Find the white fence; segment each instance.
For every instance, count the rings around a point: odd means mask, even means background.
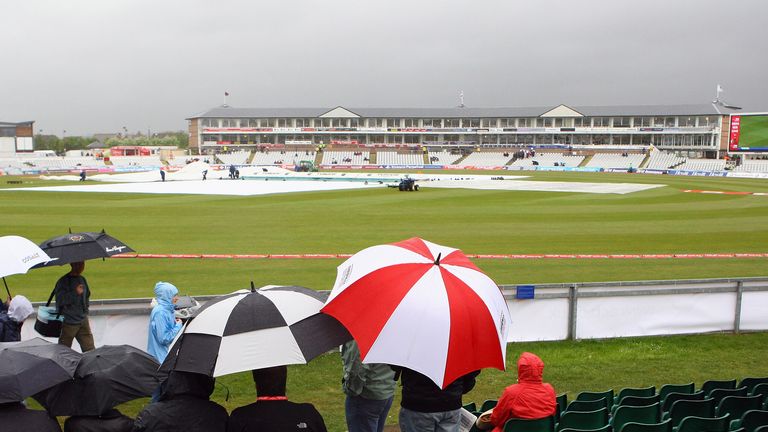
[[[692,280],[530,285],[501,285],[511,314],[510,342],[563,340],[568,339],[590,339],[717,332],[734,332],[768,330],[768,278]],[[108,344],[129,344],[142,349],[146,349],[150,299],[97,300],[91,302],[90,322],[97,346]],[[34,331],[34,318],[30,318],[22,328],[22,340],[41,336]],[[214,297],[196,297],[202,303]]]

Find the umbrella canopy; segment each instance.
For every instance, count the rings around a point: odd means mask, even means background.
[[[0,403],[4,403],[21,401],[34,394],[72,378],[81,355],[68,347],[59,344],[47,342],[41,339],[34,339],[29,341],[6,343],[0,343]]]
[[[385,363],[407,367],[429,377],[442,389],[466,373],[488,367],[503,370],[505,366],[506,344],[510,320],[509,311],[500,289],[459,250],[439,245],[417,238],[412,238],[395,244],[374,246],[359,252],[340,265],[334,287],[322,311],[333,316],[347,328],[358,343],[363,363]]]
[[[35,395],[35,399],[52,415],[57,416],[81,415],[86,416],[97,416],[124,402],[151,395],[160,383],[157,375],[158,363],[153,357],[137,348],[127,345],[103,346],[83,354],[77,366],[73,380],[64,382]]]
[[[313,358],[346,342],[352,337],[333,317],[318,313],[325,297],[313,290],[297,286],[271,286],[252,291],[241,291],[220,298],[207,303],[186,326],[180,338],[174,344],[160,370],[174,370],[199,373],[215,377],[238,372],[281,365],[306,363]]]
[[[32,267],[38,264],[42,264],[52,259],[39,247],[28,239],[18,236],[4,236],[0,238],[0,275],[5,283],[5,276],[17,274],[24,274]],[[10,290],[8,294],[10,297]],[[8,289],[6,284],[6,290]]]
[[[104,258],[128,252],[135,252],[129,246],[103,232],[83,232],[66,234],[49,239],[40,244],[40,248],[44,251],[54,260],[45,264],[34,266],[37,268],[55,265],[61,265],[98,258]]]

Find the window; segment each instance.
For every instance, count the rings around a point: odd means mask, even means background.
[[[371,118],[367,119],[368,127],[383,127],[383,119],[379,118]]]
[[[502,119],[498,119],[498,123],[499,127],[506,128],[511,128],[515,127],[515,119],[513,118],[500,118]]]
[[[307,125],[309,124],[304,122],[309,119],[298,118],[296,119],[295,120],[295,124],[297,128],[307,127],[304,125],[307,124]]]
[[[202,126],[205,127],[218,127],[218,120],[214,119],[203,119]],[[14,135],[8,135],[11,136],[15,136],[15,128],[9,128],[14,130],[13,131]]]
[[[481,127],[488,128],[497,126],[497,119],[490,119],[486,118],[481,120]]]
[[[532,127],[533,123],[533,119],[527,118],[521,118],[517,119],[517,127],[521,127],[524,128],[528,127]]]
[[[612,135],[612,144],[617,145],[629,145],[630,143],[630,135]]]
[[[572,143],[575,145],[586,145],[590,144],[590,139],[592,138],[588,135],[573,135]]]
[[[388,118],[390,119],[387,119],[386,127],[391,128],[400,128],[401,126],[400,119],[392,118]]]
[[[401,135],[387,135],[386,137],[387,143],[394,144],[401,144],[403,140],[403,136]]]
[[[467,128],[478,128],[480,127],[480,123],[479,119],[462,119],[462,127]]]
[[[355,128],[359,127],[359,119],[357,118],[350,118],[349,121],[349,127]],[[361,140],[360,142],[362,142]]]
[[[715,127],[717,124],[717,119],[714,117],[697,117],[699,127]]]
[[[678,127],[695,127],[696,125],[696,117],[688,116],[684,116],[682,117],[678,117]]]
[[[349,127],[348,126],[348,119],[344,118],[336,118],[332,119],[332,127],[339,128]]]
[[[412,118],[408,118],[404,119],[404,127],[407,128],[414,128],[418,127],[418,119]],[[427,122],[432,122],[429,120],[424,120],[425,124],[425,126],[427,126]]]
[[[605,128],[610,127],[611,122],[609,117],[597,117],[593,118],[593,127],[598,128]]]
[[[274,127],[275,125],[275,120],[271,118],[267,119],[260,119],[260,127]]]
[[[443,141],[447,143],[458,143],[459,139],[460,139],[459,135],[453,134],[447,134],[445,135],[444,136]]]
[[[665,127],[675,127],[675,117],[666,117],[665,120]]]
[[[635,117],[634,120],[633,127],[637,128],[644,127],[652,127],[653,125],[653,118],[649,117]]]
[[[289,120],[284,118],[281,118],[277,120],[277,123],[278,127],[283,128],[289,127]]]
[[[630,127],[630,122],[631,118],[629,117],[614,117],[613,120],[613,127],[616,128],[626,128]]]
[[[443,122],[445,128],[457,128],[461,127],[460,123],[460,119],[455,118],[451,118],[449,119],[444,119]]]
[[[222,127],[228,128],[237,127],[237,120],[233,119],[222,119]]]
[[[575,119],[575,127],[584,128],[590,128],[591,126],[591,118],[589,117],[581,117]]]
[[[643,135],[636,135],[632,136],[632,144],[635,145],[640,145],[647,146],[651,144],[651,135],[645,134],[641,134]]]
[[[332,120],[329,118],[325,118],[321,119],[322,123],[322,127],[329,128],[327,127],[331,127],[332,123]]]
[[[553,135],[551,134],[543,134],[541,135],[536,135],[535,138],[535,143],[538,144],[552,144],[553,142]]]
[[[553,127],[553,119],[551,118],[537,118],[536,121],[536,127]]]
[[[481,145],[496,144],[497,144],[497,135],[493,134],[482,134],[480,138],[481,144]]]
[[[374,144],[384,144],[385,140],[385,135],[369,135],[369,143]],[[377,120],[381,121],[381,118]]]
[[[595,145],[605,145],[609,144],[610,140],[610,135],[598,134],[594,134],[596,135],[592,135],[592,144]]]

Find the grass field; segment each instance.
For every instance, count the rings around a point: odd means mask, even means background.
[[[763,148],[762,149],[768,148],[768,115],[762,115],[758,116],[741,116],[739,147],[749,149]]]
[[[539,181],[563,181],[659,183],[667,187],[625,195],[432,189],[426,187],[417,193],[402,193],[389,189],[362,190],[249,197],[176,195],[149,195],[0,191],[0,235],[20,235],[37,242],[68,231],[94,231],[103,228],[141,253],[242,254],[297,253],[353,253],[368,246],[418,236],[474,254],[615,254],[768,252],[768,196],[712,195],[681,192],[686,189],[768,192],[768,180],[577,173],[524,173]],[[514,365],[518,354],[526,349],[540,354],[547,364],[545,376],[560,393],[613,388],[750,376],[768,376],[768,333],[737,335],[712,335],[569,342],[512,344],[508,349],[508,365]],[[169,280],[191,295],[223,293],[246,287],[252,279],[257,284],[296,284],[318,289],[331,289],[338,259],[292,260],[226,260],[114,259],[88,262],[86,272],[95,298],[150,297],[155,281]],[[476,264],[500,284],[766,276],[768,258],[745,259],[517,260],[501,259],[476,260]],[[331,353],[303,366],[290,367],[289,397],[317,404],[332,431],[345,431],[339,355]],[[43,301],[64,268],[54,267],[7,278],[13,290]],[[224,387],[216,390],[215,399],[230,408],[253,401],[253,388],[248,373],[220,378],[232,394],[226,403]],[[515,381],[514,373],[485,371],[467,401],[497,398],[503,387]],[[144,401],[136,401],[122,408],[134,416]],[[62,183],[23,178],[23,186]],[[3,177],[1,188],[16,188]],[[392,409],[390,423],[396,423],[396,409]]]

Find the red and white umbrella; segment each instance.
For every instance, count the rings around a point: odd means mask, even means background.
[[[509,310],[498,286],[469,260],[460,250],[439,245],[417,238],[412,238],[398,243],[374,246],[360,251],[339,266],[335,285],[322,311],[334,317],[346,327],[358,343],[363,363],[385,363],[406,367],[429,377],[443,389],[456,379],[470,372],[488,367],[504,370],[505,366],[506,345],[510,320]]]

